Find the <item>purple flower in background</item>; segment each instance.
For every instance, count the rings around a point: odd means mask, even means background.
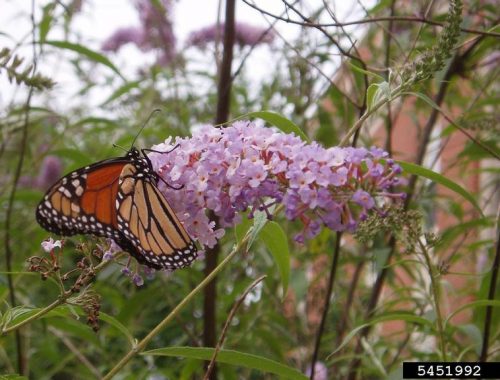
[[[121,28],[117,30],[102,44],[101,49],[104,51],[110,51],[115,52],[119,50],[122,46],[129,43],[133,43],[140,46],[145,37],[141,28],[133,27],[129,27],[125,28]]]
[[[314,379],[317,380],[327,380],[328,378],[328,370],[325,364],[321,362],[316,362],[314,366]],[[306,376],[310,377],[311,375],[311,366],[308,366],[307,370],[306,371]]]
[[[144,38],[140,47],[144,50],[160,49],[162,53],[162,61],[165,63],[170,62],[175,56],[176,39],[173,31],[172,18],[172,4],[171,0],[164,0],[156,2],[149,0],[138,0],[136,3],[140,18],[144,34]]]
[[[235,25],[235,42],[242,47],[245,46],[253,46],[259,44],[271,44],[275,36],[273,31],[251,25],[245,23],[237,22]],[[204,48],[209,42],[222,41],[224,30],[224,23],[219,23],[208,26],[191,33],[186,44],[189,46],[196,46],[202,48]]]
[[[262,211],[270,215],[273,206],[279,203],[283,204],[285,217],[290,220],[299,220],[304,226],[303,232],[296,237],[298,241],[317,236],[323,224],[335,231],[354,231],[360,219],[366,218],[367,212],[382,212],[381,205],[390,201],[403,199],[404,194],[390,190],[399,181],[395,173],[400,173],[400,167],[392,161],[385,158],[385,152],[360,148],[325,148],[316,143],[307,144],[294,134],[284,134],[269,128],[258,126],[250,122],[239,121],[225,128],[218,128],[208,125],[202,127],[190,138],[177,138],[152,147],[158,151],[172,151],[165,154],[151,153],[149,156],[156,171],[169,184],[180,189],[173,189],[160,182],[159,187],[190,234],[202,244],[211,247],[224,235],[223,228],[237,225],[241,219],[240,212],[248,210],[251,218],[256,211]],[[217,229],[214,222],[207,217],[206,209],[218,216],[221,229]]]
[[[56,156],[49,155],[45,157],[43,161],[41,166],[40,171],[35,181],[36,187],[42,190],[46,190],[60,178],[62,173],[62,164],[60,159]]]
[[[144,51],[158,51],[158,56],[157,63],[164,66],[170,64],[175,57],[176,53],[176,39],[173,31],[172,18],[172,4],[171,0],[165,0],[154,2],[150,0],[137,0],[136,3],[141,23],[140,27],[131,27],[121,28],[117,30],[109,37],[105,41],[101,47],[102,50],[116,52],[124,45],[128,43],[133,43],[139,48]]]
[[[61,177],[62,171],[62,162],[57,156],[53,156],[49,155],[44,158],[41,165],[39,173],[36,177],[26,176],[22,176],[19,181],[19,185],[26,188],[33,187],[45,191]]]

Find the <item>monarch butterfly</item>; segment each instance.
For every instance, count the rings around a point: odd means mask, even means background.
[[[36,219],[43,228],[59,235],[69,236],[77,234],[90,234],[114,239],[124,250],[128,252],[141,263],[153,268],[174,270],[190,265],[197,255],[196,246],[185,230],[169,204],[157,187],[160,178],[153,170],[151,162],[145,153],[132,147],[125,156],[107,159],[79,169],[64,176],[51,187],[37,207]]]

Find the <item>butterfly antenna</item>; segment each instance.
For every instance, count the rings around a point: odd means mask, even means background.
[[[161,109],[154,109],[150,114],[147,119],[141,127],[137,134],[136,135],[131,145],[131,148],[133,148],[136,141],[139,136],[145,127],[149,122],[152,118],[152,117],[161,112]]]
[[[116,148],[122,149],[123,151],[127,152],[129,151],[125,148],[119,145],[113,143],[113,147]]]

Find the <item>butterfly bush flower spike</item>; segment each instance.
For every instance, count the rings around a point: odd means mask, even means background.
[[[179,138],[154,146],[153,150],[169,152],[164,154],[153,153],[149,155],[155,170],[169,184],[177,189],[170,188],[160,182],[159,187],[180,218],[189,233],[205,246],[212,247],[224,234],[223,228],[234,226],[241,221],[241,212],[248,210],[250,218],[257,211],[265,211],[270,218],[270,207],[279,204],[283,205],[286,218],[290,220],[299,220],[304,226],[303,232],[295,239],[300,242],[318,235],[323,225],[335,231],[354,231],[361,220],[365,219],[368,213],[376,212],[383,214],[384,207],[390,202],[403,200],[406,194],[393,191],[394,186],[402,183],[400,178],[401,168],[389,158],[387,153],[378,148],[325,148],[316,143],[307,144],[294,134],[285,134],[250,122],[240,121],[225,128],[218,128],[208,125],[202,127],[189,138]],[[220,229],[205,215],[207,208],[219,217]]]

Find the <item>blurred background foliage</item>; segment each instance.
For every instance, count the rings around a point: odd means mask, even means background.
[[[72,30],[82,6],[92,13],[92,3],[77,1],[35,2],[35,34],[21,37],[11,30],[1,30],[0,47],[8,47],[0,73],[6,78],[10,70],[21,74],[33,63],[31,51],[19,48],[34,45],[40,76],[34,85],[18,74],[2,87],[0,162],[0,187],[1,257],[0,295],[3,320],[12,306],[5,263],[8,249],[12,254],[12,275],[17,307],[44,307],[58,298],[58,286],[27,271],[26,258],[43,254],[40,244],[49,235],[35,223],[34,210],[47,187],[46,180],[99,160],[124,154],[112,144],[128,148],[139,129],[154,109],[162,110],[149,121],[135,145],[146,148],[171,136],[188,136],[197,125],[213,122],[217,98],[217,65],[221,57],[220,37],[181,48],[173,34],[167,49],[164,41],[152,46],[130,35],[113,49],[100,49]],[[327,32],[299,25],[301,35],[295,40],[284,40],[270,27],[268,39],[243,41],[235,50],[230,116],[237,117],[252,111],[272,110],[288,117],[313,139],[326,146],[334,146],[366,109],[366,84],[379,83],[380,79],[365,72],[373,72],[390,82],[424,51],[435,46],[442,26],[408,20],[383,20],[356,26],[356,38],[352,27],[323,27]],[[353,361],[360,359],[360,378],[400,378],[402,360],[440,360],[436,330],[430,327],[436,321],[428,275],[417,252],[407,253],[398,244],[376,313],[371,334],[361,340],[362,350],[356,352],[355,328],[368,322],[366,312],[375,280],[387,263],[391,237],[381,232],[368,244],[360,244],[346,234],[342,238],[336,280],[319,352],[316,379],[348,378]],[[240,254],[223,273],[218,280],[217,321],[221,327],[236,299],[254,279],[265,273],[266,279],[249,294],[232,323],[223,347],[270,358],[307,373],[323,311],[336,235],[325,229],[318,237],[301,246],[289,240],[292,262],[289,292],[283,297],[278,267],[264,245],[258,241],[247,254]],[[20,336],[27,374],[34,379],[89,379],[107,372],[130,348],[126,335],[117,326],[123,325],[132,337],[143,337],[203,279],[203,264],[197,261],[192,268],[180,270],[168,276],[158,273],[138,288],[113,263],[98,274],[91,287],[102,297],[101,312],[113,317],[112,322],[101,321],[99,331],[94,333],[79,308],[62,307],[59,315],[49,315],[22,328]],[[495,215],[498,204],[498,161],[468,138],[450,166],[463,173],[473,171],[481,180],[471,190],[483,210],[484,218],[468,209],[462,200],[438,191],[434,182],[420,180],[411,208],[422,212],[425,231],[436,233],[440,240],[430,246],[445,296],[441,301],[450,316],[455,299],[486,300],[490,287],[492,262],[495,252]],[[498,73],[498,3],[482,0],[465,1],[461,25],[464,30],[489,31],[491,35],[463,30],[447,64],[433,78],[415,85],[413,89],[434,99],[459,125],[498,153]],[[462,133],[442,118],[428,141],[422,142],[423,128],[434,111],[427,101],[398,99],[369,119],[358,140],[360,146],[380,145],[397,157],[405,148],[395,142],[372,133],[377,126],[391,133],[400,112],[407,116],[401,127],[415,132],[415,143],[427,146],[425,166],[432,167],[446,150],[441,143]],[[485,307],[473,306],[445,327],[447,358],[478,361],[484,337]],[[123,379],[201,379],[204,368],[199,360],[148,356],[139,356],[116,377]],[[200,346],[203,327],[202,296],[198,296],[153,341],[149,347]],[[447,1],[381,0],[361,12],[362,19],[402,16],[444,22],[449,9]],[[167,17],[151,21],[140,6],[142,28],[167,36],[175,17],[170,17],[174,2],[141,1]],[[62,258],[62,268],[72,269],[82,257],[81,250],[93,250],[100,241],[85,235],[67,239]],[[0,338],[0,373],[19,373],[16,336],[13,332]],[[128,43],[136,43],[146,56],[138,72],[126,75],[112,62],[121,60],[120,48]],[[277,64],[268,68],[263,81],[255,82],[246,58],[260,48]],[[58,89],[58,78],[43,73],[43,63],[60,61],[72,67],[72,88]],[[218,375],[222,379],[270,379],[274,376],[231,365],[220,365]],[[338,22],[326,6],[298,5],[299,9],[314,21]],[[499,318],[495,312],[490,333],[490,360],[499,360]],[[235,231],[228,230],[221,242],[221,253],[228,253],[235,241]],[[288,236],[294,236],[300,226],[277,219]],[[446,224],[439,225],[439,211],[451,217]],[[450,276],[462,279],[461,286],[447,280]],[[26,97],[33,86],[34,90],[27,111]],[[25,60],[12,66],[16,54]],[[47,162],[47,156],[55,157],[56,163]],[[415,321],[415,315],[431,323]],[[335,76],[327,69],[336,66]],[[346,345],[336,351],[347,336]],[[238,8],[249,5],[237,1]],[[53,35],[65,36],[53,41]],[[15,185],[18,166],[20,177]]]

